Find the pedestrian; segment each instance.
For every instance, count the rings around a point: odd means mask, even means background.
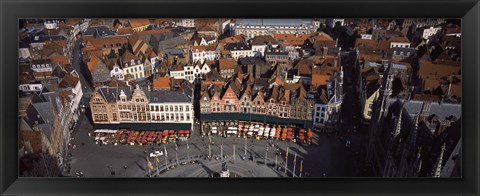
[[[124,169],[127,169],[127,165],[124,165]]]

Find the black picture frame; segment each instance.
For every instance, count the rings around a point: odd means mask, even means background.
[[[83,1],[73,0],[2,0],[0,4],[1,20],[0,24],[1,34],[0,95],[0,195],[69,195],[73,194],[92,195],[107,194],[118,195],[149,194],[170,195],[174,194],[185,195],[208,195],[267,194],[284,195],[315,194],[346,195],[385,195],[389,194],[408,195],[479,195],[479,140],[479,78],[479,62],[480,46],[479,33],[480,5],[478,0],[397,0],[386,1],[376,0],[339,0],[335,1],[293,0],[284,1],[276,0],[245,0],[241,1],[229,0],[127,0],[123,1],[113,0],[87,0]],[[18,152],[18,98],[18,40],[18,18],[116,18],[151,18],[172,17],[178,18],[187,17],[199,18],[220,17],[304,18],[308,17],[321,18],[337,17],[342,18],[462,18],[462,42],[463,103],[462,111],[463,157],[462,178],[443,179],[421,178],[320,178],[310,179],[274,178],[207,179],[177,178],[173,179],[121,178],[18,178],[17,156]]]

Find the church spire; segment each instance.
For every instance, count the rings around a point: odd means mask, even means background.
[[[446,145],[447,144],[443,143],[440,155],[436,163],[435,167],[432,172],[434,174],[431,176],[436,177],[440,177],[442,168],[443,159],[444,153],[446,146]]]
[[[403,108],[404,104],[405,103],[402,103],[398,118],[397,119],[394,135],[395,139],[400,133],[401,129],[402,115],[404,107]]]

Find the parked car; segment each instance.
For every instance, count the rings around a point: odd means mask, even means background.
[[[352,147],[351,146],[351,141],[349,140],[347,140],[345,146],[348,148]]]

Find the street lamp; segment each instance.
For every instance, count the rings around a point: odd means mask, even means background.
[[[209,136],[208,151],[208,157],[211,158],[211,143],[212,143],[210,135]]]
[[[233,160],[235,163],[235,145],[236,143],[234,138],[233,147]]]
[[[178,156],[178,146],[176,141],[174,142],[175,146],[176,158],[176,165],[179,165]]]
[[[244,140],[245,138],[245,148],[244,155],[246,158],[247,154],[247,139],[245,136]]]
[[[296,161],[297,155],[295,152],[294,159],[293,172],[292,177],[295,177],[296,165]]]
[[[220,146],[221,150],[221,158],[219,159],[223,160],[223,139],[222,142]]]
[[[166,144],[164,145],[165,157],[165,165],[167,171],[168,169],[168,153],[166,148]]]
[[[267,164],[268,156],[268,142],[266,145],[265,159],[265,164]]]
[[[285,173],[287,173],[288,159],[288,155],[289,147],[287,147],[285,158],[286,159],[285,162]]]
[[[187,143],[187,157],[188,163],[190,163],[189,152],[189,150],[188,137],[186,141]]]

